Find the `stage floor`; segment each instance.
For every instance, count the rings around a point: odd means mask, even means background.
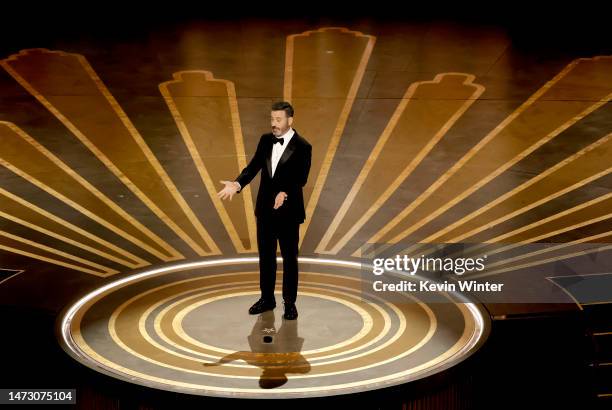
[[[84,33],[51,19],[49,30],[17,31],[3,43],[0,68],[0,299],[3,305],[35,308],[54,313],[62,311],[59,336],[66,352],[96,371],[133,383],[176,392],[224,397],[311,397],[377,390],[438,374],[474,353],[487,338],[489,317],[479,304],[455,302],[433,303],[406,298],[403,303],[382,302],[364,292],[357,260],[366,244],[410,244],[396,253],[420,254],[413,244],[509,244],[508,257],[487,276],[526,297],[483,300],[493,318],[581,309],[582,276],[611,271],[612,239],[612,50],[589,38],[568,44],[550,31],[547,38],[485,24],[331,19],[322,21],[308,19],[150,22]],[[259,177],[230,202],[218,199],[221,181],[235,178],[255,152],[260,136],[269,130],[269,107],[277,100],[290,101],[296,109],[295,129],[313,145],[313,161],[304,192],[307,219],[300,229],[300,282],[297,321],[283,321],[280,292],[276,311],[250,316],[246,310],[259,297],[255,206]],[[554,244],[549,250],[519,254],[513,244]],[[575,245],[591,245],[603,253],[575,253]],[[568,260],[581,268],[568,272]]]
[[[62,319],[59,333],[64,349],[87,366],[120,379],[161,389],[199,395],[258,398],[317,397],[372,390],[408,382],[437,373],[465,359],[485,342],[489,327],[488,313],[467,299],[461,304],[442,294],[439,303],[425,303],[408,294],[403,294],[404,301],[386,301],[363,286],[359,262],[301,257],[298,303],[299,318],[295,320],[283,320],[282,295],[277,291],[277,308],[258,315],[248,315],[248,307],[260,297],[257,258],[205,260],[176,264],[126,275],[92,292],[67,309]],[[281,270],[277,275],[277,290],[281,289]]]

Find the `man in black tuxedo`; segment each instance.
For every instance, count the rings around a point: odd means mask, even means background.
[[[274,309],[276,305],[274,293],[276,278],[276,252],[278,239],[283,259],[283,282],[284,318],[289,320],[297,318],[296,302],[298,282],[298,258],[299,225],[305,221],[305,209],[302,189],[307,181],[311,164],[312,145],[292,128],[294,109],[288,102],[277,102],[271,106],[271,121],[272,133],[262,134],[253,158],[234,181],[221,181],[225,186],[217,195],[224,199],[240,192],[255,176],[261,169],[260,185],[256,201],[255,214],[257,221],[257,242],[259,254],[260,282],[261,298],[248,310],[251,315]]]

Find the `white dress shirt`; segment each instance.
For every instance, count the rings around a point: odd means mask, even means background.
[[[290,141],[294,134],[294,130],[290,127],[286,133],[279,137],[274,138],[284,138],[283,144],[277,143],[273,143],[272,154],[272,175],[273,177],[278,163],[283,153]]]
[[[284,138],[283,144],[277,143],[273,143],[272,156],[272,175],[273,177],[278,163],[281,157],[289,142],[294,135],[295,131],[290,127],[288,131],[280,137],[273,137],[276,138]],[[240,182],[234,181],[237,185],[239,190],[242,189]]]

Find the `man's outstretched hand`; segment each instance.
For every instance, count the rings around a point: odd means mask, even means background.
[[[281,205],[282,206],[285,201],[287,197],[287,195],[286,193],[281,191],[281,192],[278,193],[275,199],[274,209],[278,209]]]
[[[223,181],[219,181],[225,185],[225,186],[222,190],[217,193],[217,196],[222,199],[227,199],[229,196],[230,202],[233,196],[233,195],[237,193],[239,189],[238,184],[237,184],[233,181]]]

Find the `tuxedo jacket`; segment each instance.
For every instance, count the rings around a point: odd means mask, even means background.
[[[284,220],[292,220],[302,224],[305,219],[305,209],[303,195],[303,188],[307,182],[311,164],[312,145],[294,129],[294,134],[282,154],[275,170],[274,176],[272,176],[272,154],[273,142],[276,137],[271,132],[261,136],[254,156],[249,163],[235,180],[241,185],[240,193],[261,169],[260,184],[256,202],[255,213],[256,217],[272,217]],[[281,206],[275,210],[274,205],[276,196],[281,191],[287,193],[287,198]]]

